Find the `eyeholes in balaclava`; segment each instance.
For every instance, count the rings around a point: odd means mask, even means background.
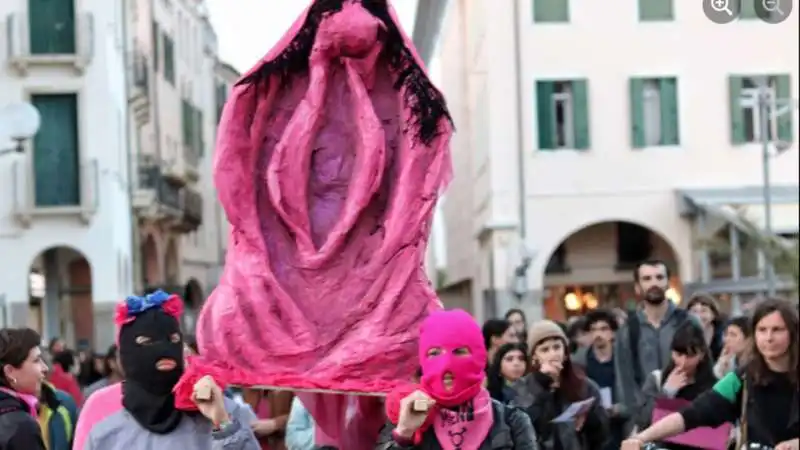
[[[157,395],[166,395],[170,393],[182,375],[184,367],[183,350],[183,344],[179,324],[177,319],[158,308],[153,308],[141,313],[132,321],[122,326],[119,337],[119,357],[126,379],[138,384],[147,391]]]

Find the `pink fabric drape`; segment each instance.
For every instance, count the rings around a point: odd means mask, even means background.
[[[449,142],[452,130],[442,97],[425,77],[423,66],[391,7],[375,0],[353,1],[317,0],[306,10],[268,55],[243,77],[223,110],[214,162],[214,180],[230,225],[229,247],[222,279],[204,306],[198,320],[197,333],[201,356],[188,370],[186,380],[207,372],[230,384],[354,392],[387,392],[409,380],[416,368],[416,344],[419,326],[429,312],[442,308],[422,268],[437,197],[451,177]],[[366,423],[359,419],[346,426],[346,396],[316,395],[302,399],[319,426],[329,433]],[[380,409],[379,399],[358,399],[360,412]],[[303,43],[314,42],[304,54]],[[360,447],[338,445],[353,450]]]

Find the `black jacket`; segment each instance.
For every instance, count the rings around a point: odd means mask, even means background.
[[[4,392],[0,391],[0,450],[45,450],[46,448],[43,441],[39,425],[35,419],[28,413],[27,406],[23,401]]]
[[[592,450],[603,449],[610,439],[609,418],[602,405],[599,390],[592,380],[586,379],[585,391],[580,398],[587,399],[594,396],[595,401],[591,409],[588,413],[583,427],[577,432],[573,423],[562,423],[556,424],[551,422],[570,405],[559,390],[551,391],[552,379],[546,375],[534,372],[515,382],[514,387],[518,393],[511,405],[520,408],[527,413],[533,423],[538,440],[539,447],[543,450]]]
[[[529,419],[523,412],[506,406],[493,399],[492,404],[494,422],[487,438],[478,450],[538,450],[533,427]],[[393,424],[387,423],[381,431],[376,450],[438,450],[442,449],[433,429],[429,429],[424,433],[420,445],[408,447],[397,444],[392,437]]]

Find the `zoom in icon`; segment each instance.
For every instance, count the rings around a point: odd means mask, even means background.
[[[705,15],[713,22],[719,24],[726,24],[732,22],[738,18],[741,12],[741,1],[755,1],[753,0],[703,0],[703,7]],[[758,2],[762,0],[754,0]]]

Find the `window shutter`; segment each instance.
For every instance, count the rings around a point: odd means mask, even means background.
[[[645,138],[645,131],[643,105],[643,99],[644,79],[638,78],[633,78],[629,80],[630,100],[631,122],[631,136],[632,148],[639,149],[646,147]]]
[[[778,140],[786,142],[793,142],[793,127],[794,106],[792,105],[788,112],[778,118],[777,122],[778,134]],[[775,77],[776,91],[776,96],[778,100],[792,100],[791,85],[791,80],[789,75],[780,75]],[[783,108],[779,104],[778,109]]]
[[[731,124],[731,140],[733,145],[740,145],[746,143],[746,136],[743,110],[741,106],[741,94],[743,82],[743,77],[737,76],[729,76],[729,83],[730,120]]]
[[[680,139],[677,82],[677,78],[664,78],[659,80],[660,88],[661,110],[661,125],[662,129],[661,138],[661,145],[679,145]]]
[[[586,80],[576,80],[571,83],[572,87],[573,103],[573,114],[575,148],[582,150],[589,149],[591,144],[590,139],[589,107],[588,102],[588,84]]]
[[[30,50],[32,54],[69,55],[75,54],[76,47],[75,9],[74,0],[49,1],[45,0],[28,0],[28,11]]]
[[[204,153],[203,129],[203,125],[202,121],[203,119],[201,110],[198,108],[194,108],[194,120],[193,120],[196,138],[195,147],[197,156],[202,157]]]
[[[539,146],[539,150],[550,150],[555,148],[553,132],[554,128],[554,117],[552,107],[553,83],[546,81],[539,81],[536,85],[537,119],[537,123]]]
[[[673,20],[673,0],[639,0],[638,4],[639,8],[639,21],[669,21]]]
[[[153,68],[154,72],[158,72],[160,64],[160,57],[161,57],[159,49],[160,49],[160,33],[158,23],[154,21],[152,23],[153,56]]]
[[[40,130],[33,139],[34,200],[37,207],[54,207],[79,206],[81,201],[80,188],[80,169],[78,100],[76,94],[44,94],[46,95],[32,95],[31,102],[38,110],[42,118]]]
[[[569,22],[569,16],[570,0],[533,0],[532,5],[534,22]]]
[[[181,100],[182,120],[183,127],[182,128],[182,139],[185,146],[192,146],[191,116],[188,103],[186,100]]]
[[[740,9],[740,13],[738,17],[740,20],[747,19],[758,19],[758,13],[756,7],[756,0],[745,0],[738,2]],[[736,2],[731,2],[732,4],[736,4]],[[735,8],[733,11],[735,12]]]

